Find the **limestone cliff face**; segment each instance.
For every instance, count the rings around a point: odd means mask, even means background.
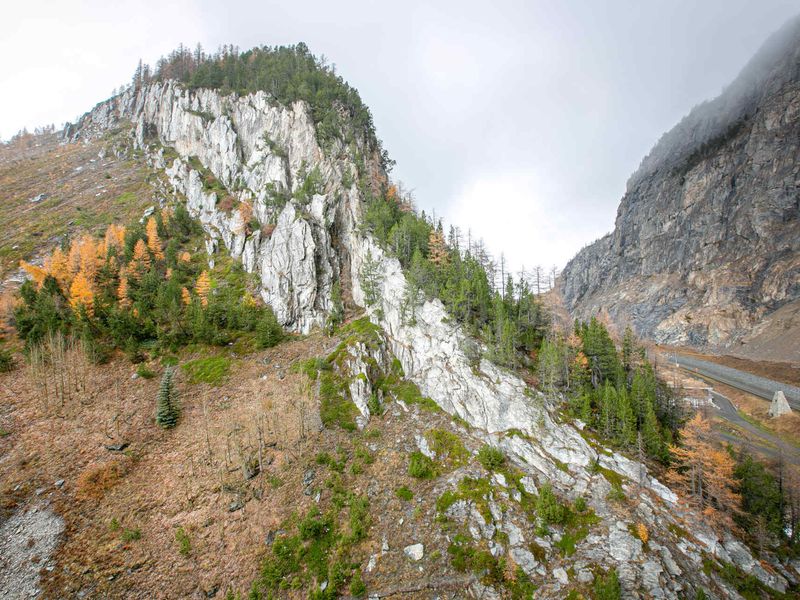
[[[753,327],[781,307],[800,299],[800,52],[800,18],[790,22],[772,36],[732,84],[716,99],[698,106],[659,141],[630,180],[619,207],[614,231],[581,251],[566,267],[560,280],[564,299],[572,315],[585,318],[605,309],[620,326],[631,324],[639,334],[660,342],[731,349],[747,336]]]
[[[367,365],[392,365],[396,356],[406,376],[447,413],[464,419],[485,442],[501,447],[525,473],[531,487],[548,481],[564,496],[574,499],[583,494],[602,520],[574,554],[575,565],[617,567],[627,594],[641,590],[650,597],[678,597],[707,582],[695,567],[703,551],[736,563],[772,587],[785,590],[786,578],[765,569],[730,535],[721,540],[694,514],[679,507],[674,493],[648,474],[643,465],[589,443],[575,425],[561,422],[555,405],[514,375],[484,360],[474,364],[469,346],[477,344],[452,322],[438,299],[420,302],[411,319],[404,309],[407,283],[398,261],[384,252],[361,227],[362,193],[355,183],[360,173],[377,182],[385,177],[376,145],[356,137],[355,148],[335,141],[321,148],[307,105],[277,106],[265,95],[223,96],[213,90],[187,90],[170,81],[126,93],[98,106],[66,133],[74,141],[114,128],[130,127],[132,141],[168,179],[171,190],[204,225],[210,261],[223,247],[260,278],[262,295],[287,328],[304,333],[323,323],[330,308],[332,283],[340,278],[355,304],[364,307],[372,321],[381,326],[383,341],[379,348],[354,348],[345,363],[352,380],[348,393],[360,411],[359,426],[369,421],[370,386]],[[539,562],[516,533],[509,552],[531,577],[548,582],[552,578],[545,565]],[[594,464],[625,476],[625,491],[634,501],[624,515],[605,500],[611,486]],[[251,230],[235,210],[229,215],[218,205],[221,194],[252,203],[257,221],[274,227]],[[378,262],[380,301],[367,308],[360,274],[366,261]],[[319,180],[313,193],[285,199],[302,187],[308,173],[315,170]],[[652,535],[647,549],[629,532],[636,522],[645,523]],[[667,526],[679,521],[693,530],[693,540],[675,538]],[[557,587],[542,589],[541,597],[562,597]],[[209,172],[223,187],[207,185]],[[499,597],[484,589],[481,597]]]
[[[359,178],[354,152],[362,154],[366,170],[375,178],[385,177],[375,142],[356,135],[353,146],[336,140],[324,152],[319,145],[308,105],[299,101],[288,107],[277,104],[264,93],[223,96],[211,89],[189,90],[171,80],[135,90],[131,89],[88,112],[75,127],[68,127],[65,136],[73,141],[130,123],[134,146],[152,153],[155,165],[165,168],[173,189],[185,197],[189,211],[201,221],[208,235],[207,247],[210,253],[217,251],[220,240],[233,257],[241,258],[247,270],[260,274],[263,299],[274,308],[280,322],[287,328],[305,333],[316,325],[322,325],[329,310],[331,287],[336,279],[349,271],[349,253],[338,247],[351,241],[361,204],[361,195],[354,182]],[[251,232],[237,210],[228,214],[217,207],[225,195],[251,204],[256,221],[272,230],[267,236],[262,227]],[[312,195],[301,200],[291,198],[313,172],[318,180]],[[210,190],[204,180],[207,171],[223,186]],[[179,154],[168,166],[164,158],[164,147]]]

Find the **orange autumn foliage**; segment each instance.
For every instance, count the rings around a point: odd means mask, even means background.
[[[97,249],[96,243],[92,237],[88,235],[84,235],[79,242],[79,256],[80,266],[79,270],[83,272],[89,281],[93,280],[98,268]]]
[[[29,276],[34,282],[38,288],[41,288],[48,273],[44,268],[28,263],[24,261],[20,261],[20,266]]]
[[[129,290],[127,277],[123,275],[120,277],[120,281],[117,290],[117,296],[119,303],[120,307],[125,308],[129,307],[131,303],[129,296]]]
[[[146,227],[147,242],[147,246],[153,255],[158,260],[163,260],[164,256],[160,239],[158,233],[158,229],[156,219],[153,217],[149,217]]]
[[[188,306],[191,302],[191,296],[189,291],[186,287],[182,287],[181,291],[181,295],[183,304]]]
[[[201,301],[202,306],[206,307],[208,304],[208,297],[211,285],[210,278],[206,270],[204,270],[197,279],[195,290]]]
[[[151,268],[151,260],[148,252],[147,247],[142,239],[139,239],[134,246],[134,251],[132,260],[130,261],[129,268],[130,274],[134,279],[138,279]]]
[[[73,280],[70,289],[70,303],[74,310],[78,310],[82,305],[88,315],[92,315],[93,311],[94,293],[91,282],[87,276],[83,271],[79,271]]]
[[[442,231],[434,229],[430,232],[428,246],[429,260],[433,263],[440,266],[445,265],[449,262],[449,256]]]
[[[649,533],[647,528],[645,524],[640,522],[636,525],[636,529],[637,535],[644,545],[649,541]]]
[[[717,447],[710,442],[710,423],[698,412],[685,426],[681,431],[682,446],[671,446],[674,465],[667,478],[680,489],[688,502],[704,513],[711,522],[732,527],[732,516],[741,504],[741,498],[736,489],[736,482],[734,477],[735,461],[726,450]]]
[[[45,268],[50,276],[55,278],[62,290],[67,291],[72,276],[69,270],[68,260],[61,248],[56,248],[52,255],[45,260]]]

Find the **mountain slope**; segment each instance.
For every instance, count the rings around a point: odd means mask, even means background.
[[[170,434],[156,433],[144,415],[155,385],[124,383],[135,412],[126,423],[135,446],[109,492],[88,503],[65,485],[68,549],[50,583],[54,591],[66,580],[77,590],[100,597],[121,596],[144,585],[143,598],[175,579],[191,589],[169,590],[169,595],[222,596],[227,588],[243,591],[255,580],[257,591],[287,597],[332,597],[349,577],[384,597],[425,597],[446,589],[475,598],[522,597],[562,598],[570,589],[585,593],[610,570],[617,570],[625,596],[680,597],[704,589],[720,597],[736,597],[721,566],[731,562],[765,586],[784,591],[795,577],[781,566],[761,565],[729,531],[718,533],[637,462],[596,442],[581,426],[564,420],[559,403],[483,357],[480,346],[447,312],[440,300],[414,296],[399,260],[378,244],[365,226],[364,214],[370,192],[386,187],[385,160],[370,131],[343,123],[335,135],[320,136],[320,120],[306,100],[283,104],[262,90],[240,94],[168,80],[143,82],[96,107],[65,133],[72,144],[91,144],[119,128],[151,166],[164,206],[183,201],[204,228],[206,261],[222,263],[230,254],[255,276],[259,292],[287,329],[310,337],[242,360],[238,349],[227,349],[238,368],[221,388],[183,387],[186,419]],[[131,560],[115,556],[93,519],[109,519],[118,503],[133,494],[146,506],[127,510],[147,523],[152,536]],[[10,444],[15,461],[0,466],[15,474],[10,486],[31,490],[17,466],[36,456],[30,469],[49,481],[56,474],[38,460],[35,407],[18,402]],[[231,460],[245,446],[262,450],[258,421],[246,416],[251,408],[277,423],[273,433],[280,452],[267,451],[277,464],[268,473],[289,482],[284,490],[265,493],[265,474],[251,476],[250,462]],[[96,443],[64,450],[69,476],[94,473],[91,461],[103,460],[103,423],[83,433]],[[174,577],[172,561],[153,558],[185,522],[190,536],[197,536],[197,562],[182,561],[183,571]],[[42,419],[49,427],[83,431],[82,411],[108,412],[111,393],[99,393],[72,407],[78,413]],[[319,333],[334,305],[334,283],[338,282],[350,313],[365,313],[327,339]],[[226,457],[225,470],[189,477],[195,458],[206,453]],[[296,436],[281,429],[290,419],[315,432],[304,444],[284,449]],[[93,571],[86,556],[76,557],[85,545],[113,564],[113,569]],[[413,486],[414,510],[398,501],[409,494],[392,489],[400,483]],[[240,554],[253,571],[249,578],[230,558]],[[211,443],[203,439],[202,426],[217,432]],[[239,409],[246,413],[240,429],[233,418]],[[235,531],[233,543],[224,538],[228,525]],[[101,536],[98,545],[80,527]],[[697,566],[704,557],[710,562],[706,573]],[[26,382],[8,377],[15,390]],[[266,539],[263,552],[251,546]],[[151,488],[158,501],[146,501]]]
[[[746,352],[749,341],[762,359],[800,361],[796,320],[789,322],[790,332],[780,332],[788,322],[784,319],[770,329],[770,316],[783,307],[797,306],[800,295],[800,112],[800,18],[795,18],[770,37],[733,83],[717,98],[697,107],[672,130],[665,134],[631,177],[619,207],[614,231],[581,251],[564,269],[560,284],[568,310],[581,318],[605,309],[619,325],[631,325],[640,334],[661,343],[684,344],[720,350]],[[764,356],[765,345],[757,340],[773,340],[772,349]],[[752,331],[763,322],[762,331]]]

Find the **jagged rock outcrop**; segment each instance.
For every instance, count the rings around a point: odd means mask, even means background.
[[[323,324],[330,307],[330,293],[333,283],[347,268],[348,253],[333,250],[337,243],[345,243],[353,230],[362,195],[352,182],[359,178],[355,153],[359,154],[367,172],[382,173],[377,145],[357,134],[352,145],[336,140],[325,151],[319,146],[309,106],[300,101],[287,108],[274,102],[263,92],[242,96],[224,96],[211,89],[187,90],[172,80],[135,89],[131,88],[87,113],[77,124],[66,128],[65,137],[72,141],[92,137],[129,122],[134,146],[152,152],[154,164],[164,163],[164,147],[173,149],[179,155],[165,171],[173,188],[184,196],[191,214],[199,219],[209,235],[209,250],[216,250],[220,239],[233,257],[241,258],[247,270],[261,274],[263,299],[272,305],[281,324],[301,333]],[[263,227],[250,232],[237,210],[229,214],[217,206],[225,197],[251,204],[253,215]],[[310,197],[298,198],[297,192],[313,172],[319,182]],[[209,173],[219,184],[208,185]]]
[[[720,540],[695,514],[680,507],[674,494],[650,475],[641,464],[589,443],[575,426],[561,422],[552,403],[517,377],[484,360],[475,361],[469,347],[477,343],[449,320],[442,303],[435,299],[419,303],[411,320],[403,309],[407,283],[399,262],[387,254],[361,229],[362,191],[353,183],[365,170],[374,178],[384,177],[376,145],[359,138],[355,149],[337,141],[323,150],[318,143],[308,107],[300,101],[287,108],[273,104],[265,94],[222,96],[213,90],[186,90],[171,81],[133,90],[100,105],[67,131],[69,139],[78,140],[130,122],[132,143],[149,154],[153,165],[162,166],[173,191],[205,227],[210,260],[222,245],[260,278],[262,295],[286,327],[302,333],[323,324],[330,309],[332,283],[339,278],[355,304],[366,307],[369,316],[382,330],[379,344],[355,344],[345,349],[341,365],[348,378],[349,395],[360,411],[359,425],[369,419],[369,399],[378,390],[372,370],[394,369],[398,360],[406,377],[448,413],[465,421],[484,442],[501,447],[523,471],[526,490],[548,481],[565,498],[585,497],[602,521],[578,547],[573,558],[577,575],[588,578],[594,565],[618,568],[627,595],[635,595],[638,589],[655,597],[678,597],[712,581],[696,567],[702,551],[744,566],[768,585],[780,589],[786,586],[784,577],[764,571],[747,552],[730,552],[730,541]],[[493,513],[493,522],[519,543],[512,546],[514,560],[538,578],[550,575],[522,543],[517,523]],[[625,493],[638,500],[635,513],[622,517],[610,507],[606,497],[612,488],[602,472],[603,468],[623,475]],[[262,228],[251,230],[236,210],[229,214],[220,205],[221,195],[250,203]],[[366,262],[377,261],[379,302],[367,308],[361,275]],[[637,522],[645,523],[652,533],[647,552],[629,530]],[[551,587],[541,588],[542,597],[561,597],[559,586],[567,574],[558,572]],[[679,539],[668,528],[679,521],[691,523],[692,535]],[[316,171],[319,180],[312,194],[299,193],[309,172]],[[478,535],[491,524],[483,520]],[[209,186],[209,173],[219,184]]]
[[[660,140],[631,177],[619,207],[614,231],[582,250],[565,268],[559,283],[569,312],[584,319],[604,309],[619,326],[631,325],[640,334],[658,342],[733,350],[751,333],[752,328],[780,308],[800,300],[800,58],[800,18],[795,18],[770,38],[733,83],[719,97],[696,108]],[[800,347],[793,347],[788,336],[773,358],[800,359]]]

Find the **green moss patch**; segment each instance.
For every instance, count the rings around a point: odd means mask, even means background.
[[[229,373],[232,361],[227,356],[212,356],[193,360],[183,364],[180,368],[187,374],[190,383],[194,384],[205,383],[213,385],[219,384]]]

